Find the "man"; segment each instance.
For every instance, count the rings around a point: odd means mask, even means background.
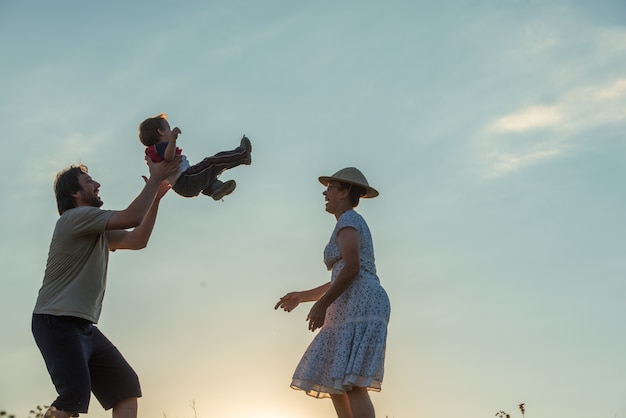
[[[160,201],[170,187],[164,180],[178,169],[180,158],[169,163],[149,163],[150,177],[140,193],[125,210],[117,211],[99,209],[103,203],[99,195],[100,184],[92,179],[85,165],[72,166],[58,173],[54,185],[59,217],[52,238],[44,278],[33,313],[32,332],[59,395],[46,413],[45,417],[66,418],[88,412],[91,391],[106,410],[111,409],[113,418],[135,418],[137,414],[137,398],[142,395],[137,375],[118,350],[95,325],[99,320],[106,283],[109,251],[120,249],[141,249],[146,247],[154,226]]]

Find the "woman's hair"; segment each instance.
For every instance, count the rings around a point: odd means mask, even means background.
[[[151,146],[159,142],[159,138],[158,129],[164,128],[167,121],[167,116],[164,112],[157,115],[149,118],[148,118],[142,122],[139,126],[139,130],[138,134],[139,138],[143,145],[147,146]]]
[[[59,172],[56,176],[54,183],[54,189],[59,215],[70,209],[75,208],[76,204],[74,199],[73,194],[81,190],[81,186],[79,182],[79,178],[80,174],[87,173],[88,169],[86,165],[81,164],[77,165],[73,165]]]
[[[366,194],[366,189],[363,187],[344,182],[338,182],[342,190],[347,188],[349,192],[348,198],[350,203],[353,208],[358,206],[361,197]]]

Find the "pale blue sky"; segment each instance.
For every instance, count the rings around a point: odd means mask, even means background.
[[[383,391],[372,396],[379,417],[483,418],[504,410],[517,417],[517,403],[526,402],[526,417],[626,418],[625,250],[626,74],[626,6],[622,1],[504,0],[358,2],[342,1],[22,2],[0,0],[1,121],[5,139],[0,159],[5,179],[0,185],[0,261],[2,268],[0,318],[0,408],[24,417],[32,406],[51,402],[56,395],[30,333],[30,315],[43,274],[49,241],[57,216],[51,183],[57,170],[82,161],[100,184],[105,208],[123,209],[142,188],[143,150],[135,132],[141,119],[163,111],[182,129],[180,144],[192,162],[236,145],[244,132],[254,142],[253,165],[227,171],[221,178],[237,180],[237,190],[223,202],[167,195],[150,246],[141,252],[119,252],[111,255],[108,286],[100,328],[116,343],[140,375],[145,395],[140,402],[141,417],[194,417],[188,403],[195,400],[199,418],[320,418],[334,415],[330,401],[315,400],[289,388],[291,373],[312,336],[304,320],[309,307],[304,305],[289,315],[272,309],[276,299],[287,291],[314,287],[330,279],[321,257],[335,220],[325,212],[318,176],[357,165],[382,195],[359,206],[373,233],[380,278],[393,302]],[[109,417],[93,399],[89,417]]]

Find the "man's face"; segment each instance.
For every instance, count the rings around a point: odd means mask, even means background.
[[[103,203],[99,196],[99,190],[100,184],[94,180],[87,173],[83,173],[79,175],[79,184],[81,185],[81,189],[73,195],[76,200],[77,206],[86,206],[101,207]]]

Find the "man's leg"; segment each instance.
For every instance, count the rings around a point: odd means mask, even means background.
[[[42,315],[34,314],[32,322],[32,329],[35,340],[41,352],[52,380],[59,395],[45,414],[45,417],[64,418],[87,412],[90,398],[90,375],[88,365],[88,360],[92,335],[92,326],[88,321],[78,318],[62,316]]]
[[[136,396],[135,398],[130,398],[119,402],[113,407],[112,414],[113,418],[137,418],[138,404]]]
[[[138,376],[116,347],[106,338],[98,328],[94,326],[93,352],[91,356],[89,364],[92,380],[92,392],[105,410],[113,408],[113,417],[135,417],[137,412],[137,398],[142,396]]]
[[[60,411],[55,408],[57,407],[51,406],[46,412],[44,416],[46,418],[69,418],[76,414],[70,413],[72,412]]]

